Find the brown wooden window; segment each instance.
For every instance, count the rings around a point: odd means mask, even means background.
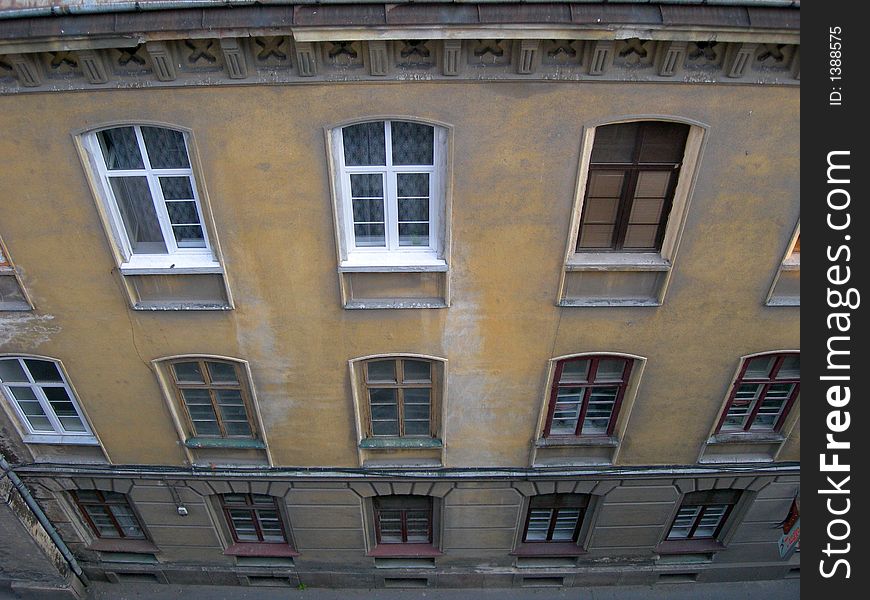
[[[683,124],[663,122],[632,122],[600,126],[596,128],[576,250],[580,252],[597,251],[660,251],[690,127]]]
[[[573,358],[559,361],[556,366],[544,436],[607,436],[612,435],[631,372],[633,360],[616,356],[597,355]]]
[[[778,353],[762,355],[744,359],[739,375],[731,391],[727,405],[717,426],[718,432],[779,431],[799,392],[800,382],[800,358],[798,353]]]
[[[431,544],[433,540],[433,503],[431,498],[422,496],[396,495],[375,497],[373,501],[377,544],[403,544],[426,543]]]
[[[707,490],[689,493],[685,495],[678,512],[669,530],[666,540],[674,540],[717,539],[733,508],[740,496],[740,492],[736,490]]]
[[[256,438],[256,432],[246,375],[240,364],[226,361],[210,359],[183,359],[174,361],[170,365],[171,379],[180,401],[185,408],[188,422],[195,437],[227,438]]]
[[[414,358],[390,358],[370,360],[365,363],[363,368],[364,384],[370,418],[370,435],[377,437],[433,437],[436,431],[435,415],[438,365],[429,360]]]
[[[128,539],[146,540],[144,531],[126,496],[120,493],[94,490],[80,490],[72,493],[74,499],[86,521],[99,538]]]
[[[530,499],[528,512],[523,533],[523,543],[552,542],[577,542],[589,501],[589,495],[573,494],[548,494],[535,496]]]
[[[225,494],[220,496],[220,500],[233,540],[238,543],[290,543],[285,527],[276,499],[272,496],[257,494]]]

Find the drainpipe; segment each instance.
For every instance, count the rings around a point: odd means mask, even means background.
[[[70,567],[75,574],[86,586],[89,582],[87,578],[74,557],[44,512],[33,497],[28,489],[13,470],[4,457],[0,453],[0,470],[3,476],[8,476],[13,486],[37,519]]]

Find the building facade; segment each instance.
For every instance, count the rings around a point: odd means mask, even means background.
[[[89,577],[114,581],[370,587],[575,586],[784,578],[799,574],[799,555],[781,559],[777,543],[799,492],[799,3],[748,0],[723,6],[661,3],[339,3],[187,8],[57,3],[63,10],[0,11],[0,151],[4,166],[0,231],[0,434],[17,474],[26,482]]]

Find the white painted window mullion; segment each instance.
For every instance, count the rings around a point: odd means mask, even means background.
[[[385,121],[385,161],[386,165],[385,188],[385,222],[386,246],[389,251],[394,251],[399,249],[398,237],[398,218],[396,169],[394,168],[392,160],[392,146],[391,125],[391,121]]]

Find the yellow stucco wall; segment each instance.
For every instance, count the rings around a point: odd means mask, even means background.
[[[799,215],[799,89],[778,87],[615,83],[443,83],[329,84],[108,91],[0,97],[0,154],[3,158],[0,231],[38,310],[0,315],[0,351],[49,355],[62,360],[93,425],[114,463],[180,464],[184,457],[150,362],[157,357],[187,353],[219,354],[250,361],[261,414],[276,465],[358,465],[347,360],[364,355],[405,351],[449,359],[449,394],[445,436],[449,466],[527,466],[543,397],[548,359],[573,352],[618,351],[649,358],[618,459],[623,464],[693,464],[719,410],[741,354],[799,348],[798,308],[768,308],[762,305]],[[420,117],[454,125],[451,308],[437,310],[343,310],[340,303],[324,126],[373,114]],[[557,308],[555,304],[575,189],[583,125],[606,119],[647,114],[680,116],[710,125],[680,249],[664,305],[658,308]],[[130,310],[70,132],[119,120],[161,121],[192,129],[236,307],[230,312],[139,312]],[[798,445],[791,441],[779,458],[797,460]]]

